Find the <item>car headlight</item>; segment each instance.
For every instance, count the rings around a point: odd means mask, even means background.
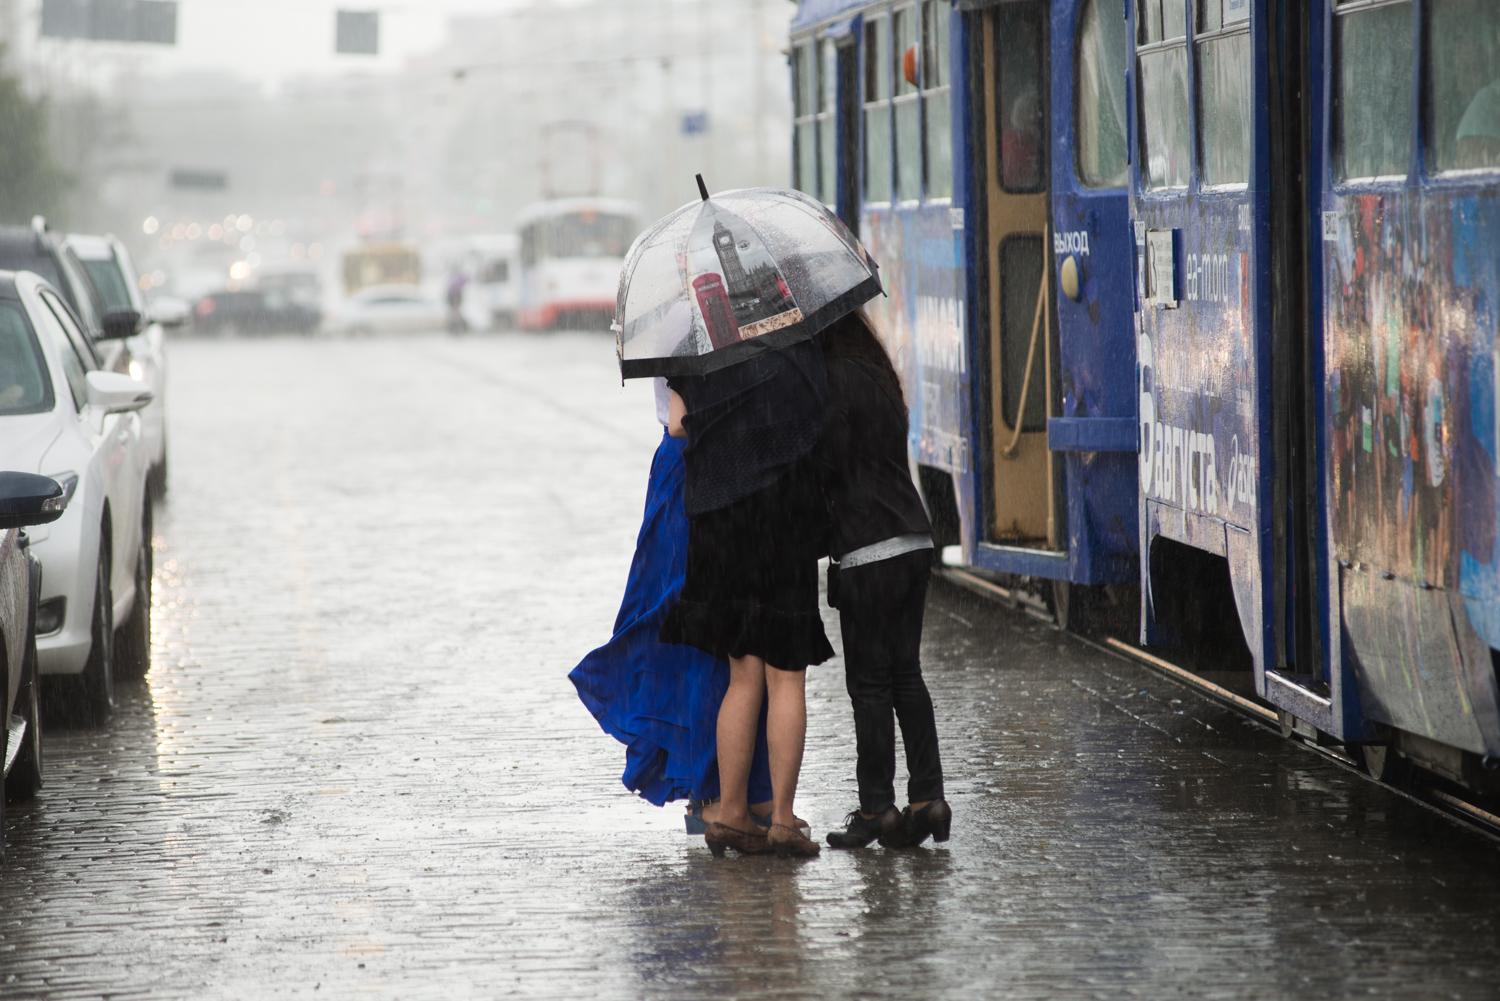
[[[78,475],[73,472],[64,472],[50,476],[62,487],[62,494],[57,497],[51,498],[43,502],[42,510],[47,513],[64,510],[74,495],[79,481]]]

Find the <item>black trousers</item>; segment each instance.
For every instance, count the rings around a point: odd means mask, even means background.
[[[879,813],[894,804],[895,720],[899,720],[908,770],[908,802],[918,802],[944,798],[943,779],[932,702],[921,673],[919,651],[932,551],[924,550],[852,568],[831,571],[829,600],[840,612],[847,686],[853,708],[857,749],[857,776],[862,812]]]

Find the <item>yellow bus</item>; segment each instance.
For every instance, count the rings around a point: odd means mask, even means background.
[[[405,244],[388,242],[362,244],[344,252],[342,259],[342,276],[345,295],[351,295],[364,288],[377,285],[419,285],[422,277],[421,256],[416,248]]]

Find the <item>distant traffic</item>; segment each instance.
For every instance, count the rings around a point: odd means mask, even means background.
[[[273,263],[238,250],[251,245],[259,225],[245,216],[214,224],[174,223],[159,242],[157,262],[174,268],[138,273],[124,242],[111,234],[57,233],[39,216],[28,226],[0,227],[0,702],[7,798],[28,799],[43,783],[43,715],[97,725],[112,715],[117,679],[143,677],[151,668],[152,510],[169,488],[168,341],[183,337],[442,335],[571,327],[607,333],[621,261],[640,224],[640,213],[628,203],[592,198],[540,203],[519,216],[519,234],[481,234],[422,245],[395,239],[358,241],[331,255],[302,246]],[[142,228],[154,236],[164,224],[149,218]]]

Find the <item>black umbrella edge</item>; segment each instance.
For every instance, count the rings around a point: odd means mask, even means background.
[[[883,288],[878,276],[872,275],[859,284],[806,316],[799,322],[752,339],[700,355],[659,358],[622,359],[620,364],[622,379],[657,377],[687,377],[707,375],[748,359],[762,351],[783,348],[811,338],[841,318],[883,293]]]

